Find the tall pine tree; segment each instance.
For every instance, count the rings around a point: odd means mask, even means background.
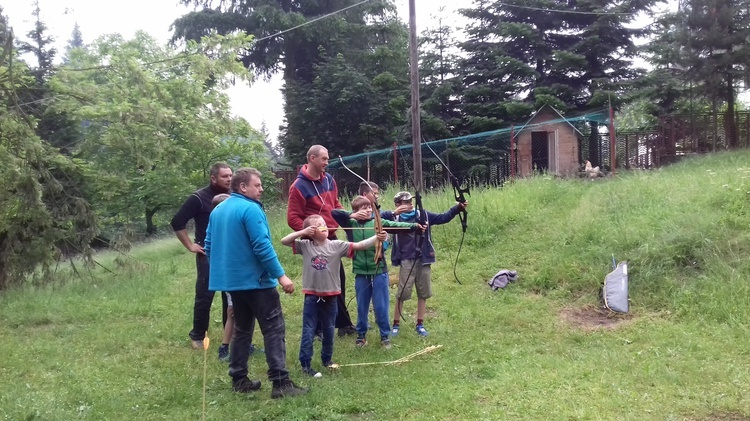
[[[720,102],[726,104],[725,132],[727,140],[727,146],[732,147],[737,145],[737,129],[735,120],[736,96],[737,87],[744,80],[748,80],[750,72],[750,8],[745,0],[687,0],[681,3],[680,15],[682,27],[678,41],[682,49],[687,52],[684,56],[687,70],[691,78],[699,83],[704,91],[713,102],[714,113],[718,110]]]
[[[229,3],[209,0],[181,0],[185,4],[202,6],[203,10],[191,13],[177,20],[174,25],[176,39],[193,39],[212,30],[227,34],[239,30],[255,36],[258,40],[240,59],[258,75],[265,76],[283,69],[286,122],[280,136],[287,157],[296,162],[304,159],[305,152],[312,143],[322,143],[342,154],[359,152],[364,138],[370,147],[390,143],[386,135],[403,122],[403,110],[394,113],[392,107],[400,108],[409,102],[401,98],[408,93],[406,43],[406,31],[395,15],[395,8],[391,0],[376,0],[361,4],[355,0],[335,0],[322,2],[313,0],[240,0]],[[395,88],[399,93],[390,102],[373,104],[372,97],[359,97],[354,95],[392,95]],[[338,91],[344,99],[335,104],[321,101],[322,97],[310,96]],[[324,107],[338,107],[341,113],[336,121],[314,120],[330,114]],[[341,78],[330,78],[330,72],[342,71]],[[324,16],[324,20],[300,26]],[[339,106],[349,100],[350,107]]]
[[[462,116],[460,110],[461,81],[457,70],[459,59],[456,40],[451,27],[446,24],[446,20],[443,16],[445,11],[441,8],[439,16],[433,17],[432,21],[436,22],[437,26],[427,28],[422,34],[420,41],[420,97],[422,112],[421,126],[423,137],[432,140],[450,137],[459,133],[462,128]]]

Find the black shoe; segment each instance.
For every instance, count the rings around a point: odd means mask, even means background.
[[[294,384],[289,378],[280,382],[280,384],[274,386],[272,390],[271,397],[273,399],[303,395],[308,393],[309,389],[300,387]]]
[[[247,376],[240,379],[233,381],[233,390],[236,392],[247,393],[259,390],[261,387],[261,382],[256,380],[250,380]]]
[[[338,335],[339,337],[343,337],[349,335],[353,335],[357,333],[356,328],[353,326],[347,326],[349,327],[339,328],[338,331]]]

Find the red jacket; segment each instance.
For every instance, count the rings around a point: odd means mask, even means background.
[[[339,201],[336,182],[330,174],[324,172],[319,179],[312,180],[307,171],[307,163],[300,170],[296,179],[290,187],[287,214],[287,222],[291,229],[298,231],[303,229],[303,222],[307,216],[316,214],[321,215],[329,228],[329,238],[335,238],[335,232],[338,225],[331,215],[332,209],[342,209],[343,207]]]

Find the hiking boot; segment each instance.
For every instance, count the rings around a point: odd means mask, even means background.
[[[358,337],[356,340],[355,344],[356,346],[361,348],[365,346],[367,343],[366,339],[363,337]]]
[[[233,381],[233,389],[235,392],[246,393],[257,391],[261,388],[261,382],[256,380],[250,380],[247,376],[240,379]]]
[[[203,340],[191,340],[191,348],[195,350],[200,350],[204,349]]]
[[[229,345],[227,344],[223,344],[219,347],[218,352],[218,358],[220,361],[227,362],[229,361]]]
[[[357,329],[353,326],[347,326],[349,327],[339,328],[338,331],[338,337],[342,337],[355,334]]]
[[[293,383],[289,378],[278,383],[274,382],[274,386],[272,390],[271,397],[273,399],[303,395],[308,393],[309,389],[300,387]]]
[[[391,342],[389,338],[386,337],[386,338],[381,339],[381,344],[384,349],[388,350],[392,348]]]
[[[305,374],[310,376],[314,378],[322,378],[322,373],[318,372],[309,366],[305,367],[302,367],[302,372]]]
[[[391,336],[394,337],[398,335],[399,331],[399,327],[401,327],[397,324],[394,324],[391,331]]]
[[[428,336],[428,331],[424,328],[423,324],[418,324],[415,329],[418,335],[422,337],[424,337]]]

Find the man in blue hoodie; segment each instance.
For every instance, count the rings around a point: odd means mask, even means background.
[[[285,324],[277,286],[281,285],[284,291],[289,294],[294,293],[294,283],[285,275],[272,244],[269,226],[260,198],[263,191],[260,172],[253,168],[241,168],[236,171],[231,182],[231,195],[210,214],[204,249],[210,261],[209,290],[230,292],[234,306],[235,331],[230,348],[229,374],[233,381],[233,390],[239,392],[252,392],[260,389],[261,382],[247,378],[250,343],[253,329],[252,320],[256,318],[264,338],[269,379],[273,385],[271,397],[276,398],[305,394],[309,391],[296,385],[290,380],[286,365]]]

